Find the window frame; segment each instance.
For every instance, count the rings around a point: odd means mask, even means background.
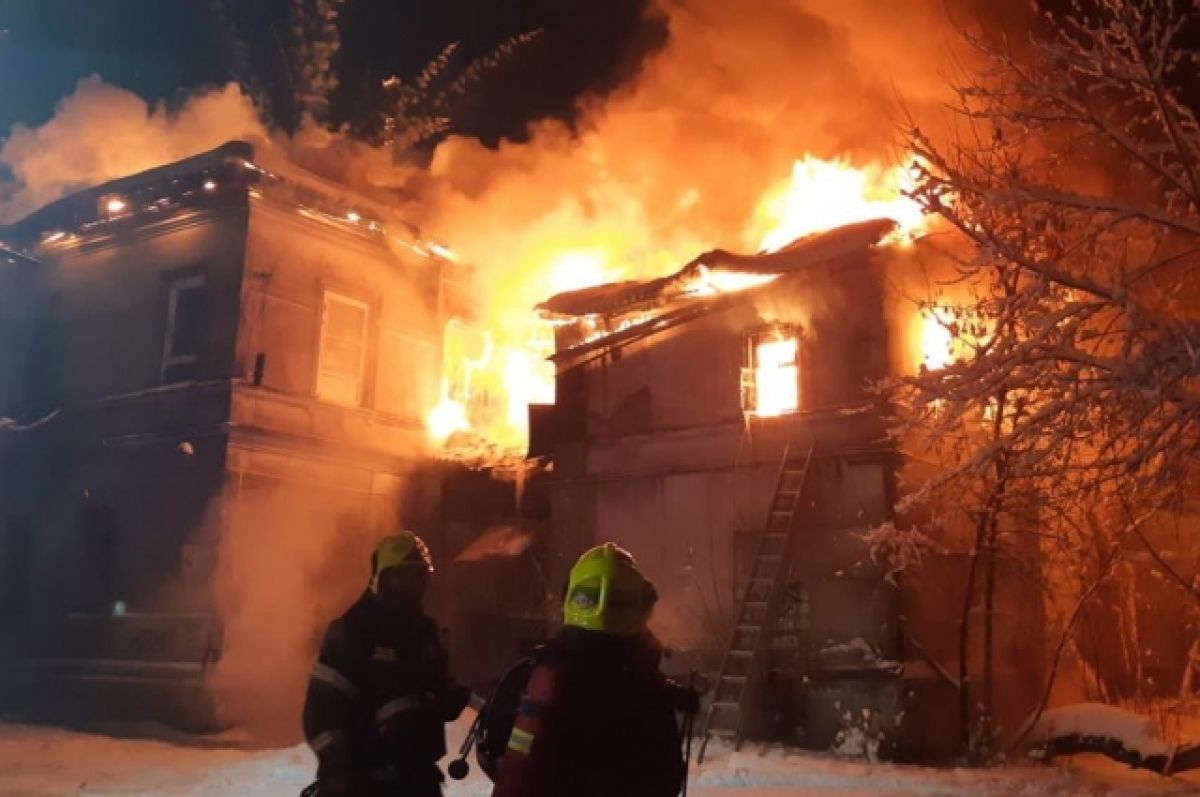
[[[796,414],[803,410],[805,401],[805,391],[803,387],[803,340],[799,324],[776,323],[748,330],[744,335],[742,366],[740,372],[740,405],[743,413],[750,416],[774,418]],[[758,407],[759,386],[758,381],[758,347],[764,342],[774,339],[785,339],[791,337],[795,342],[795,357],[791,365],[795,370],[795,405],[790,409],[766,415],[760,414]]]
[[[348,407],[365,407],[367,400],[367,367],[371,342],[372,303],[349,293],[327,286],[323,286],[320,293],[320,308],[317,338],[316,367],[313,388],[313,396],[321,402]],[[351,401],[322,393],[322,379],[326,371],[326,332],[331,300],[362,311],[362,323],[360,329],[360,341],[356,380],[355,398]]]
[[[201,273],[188,273],[174,276],[167,282],[167,309],[159,371],[159,384],[164,385],[194,381],[195,373],[192,379],[168,379],[168,374],[171,369],[180,366],[197,365],[199,361],[199,351],[177,354],[173,351],[176,341],[180,297],[185,291],[194,290],[203,291],[207,286],[205,275]]]

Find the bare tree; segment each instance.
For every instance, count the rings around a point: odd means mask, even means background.
[[[1151,541],[1146,526],[1185,509],[1196,484],[1196,455],[1200,449],[1200,296],[1192,289],[1200,262],[1200,127],[1192,93],[1200,83],[1193,41],[1200,19],[1193,4],[1182,0],[1071,0],[1064,9],[1045,14],[1027,49],[995,48],[968,36],[986,65],[957,88],[957,133],[941,144],[914,126],[908,132],[918,176],[912,197],[955,230],[967,245],[955,255],[955,302],[929,297],[928,307],[954,337],[959,356],[945,367],[895,379],[886,386],[899,411],[899,435],[939,467],[907,497],[904,508],[959,506],[975,521],[963,618],[965,636],[978,578],[983,580],[985,680],[990,680],[995,564],[1035,545],[1049,589],[1060,599],[1063,640],[1077,629],[1080,616],[1134,550],[1150,551],[1149,566],[1194,596],[1193,573],[1168,573],[1173,554]],[[966,641],[959,650],[965,677]],[[984,685],[984,714],[992,687]]]

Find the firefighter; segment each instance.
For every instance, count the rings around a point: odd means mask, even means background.
[[[694,710],[695,694],[673,684],[658,670],[663,650],[645,625],[658,596],[650,582],[641,575],[631,555],[609,542],[584,553],[571,571],[564,603],[564,626],[542,652],[528,680],[505,753],[500,761],[493,797],[673,797],[679,793],[685,773],[676,710]]]
[[[370,584],[360,599],[330,626],[310,678],[303,714],[304,733],[319,762],[316,782],[304,794],[322,797],[373,797],[377,795],[424,797],[441,794],[442,775],[436,763],[445,753],[444,723],[456,719],[468,701],[469,691],[455,684],[449,673],[447,656],[433,621],[423,613],[421,602],[433,565],[426,544],[410,530],[383,538],[373,551]]]

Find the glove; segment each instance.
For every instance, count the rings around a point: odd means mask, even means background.
[[[452,722],[460,716],[470,699],[471,692],[466,686],[454,685],[443,691],[438,702],[443,722]]]

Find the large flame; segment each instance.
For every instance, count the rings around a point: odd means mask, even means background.
[[[552,225],[531,232],[513,254],[521,279],[491,287],[475,334],[487,343],[470,353],[458,342],[466,329],[457,321],[448,328],[445,367],[447,378],[438,404],[428,412],[427,422],[432,440],[439,445],[455,432],[473,432],[502,448],[522,450],[528,438],[528,405],[554,402],[554,369],[547,359],[554,351],[553,327],[533,314],[533,304],[555,294],[620,280],[661,276],[678,268],[685,255],[665,242],[659,250],[639,239],[635,230],[580,228],[567,220],[559,227]],[[903,194],[910,174],[906,169],[875,164],[856,166],[844,159],[823,160],[807,154],[795,161],[791,176],[765,189],[755,207],[749,209],[742,242],[708,241],[710,245],[773,252],[802,237],[860,221],[889,217],[900,225],[897,240],[910,240],[924,230],[925,220],[918,205]],[[797,340],[784,337],[760,342],[756,352],[756,415],[769,416],[794,411],[798,406]],[[679,293],[684,297],[703,297],[760,287],[778,276],[700,268]],[[679,240],[705,241],[704,230],[680,230]],[[637,315],[620,322],[626,326],[646,319]],[[596,337],[614,330],[598,327]]]
[[[921,311],[921,339],[920,343],[921,363],[927,370],[934,371],[944,368],[952,362],[954,341],[951,328],[952,318],[949,312],[940,308],[932,308]]]
[[[918,204],[903,193],[912,183],[912,171],[902,166],[887,167],[877,164],[855,167],[844,159],[822,160],[810,154],[795,161],[790,179],[780,181],[763,196],[755,210],[755,227],[763,232],[759,245],[762,251],[776,251],[802,237],[848,224],[882,218],[891,219],[899,225],[897,240],[910,240],[923,232],[927,218]]]
[[[755,348],[755,404],[752,411],[757,415],[769,417],[796,411],[799,405],[799,377],[797,361],[798,342],[794,334],[760,341]]]

